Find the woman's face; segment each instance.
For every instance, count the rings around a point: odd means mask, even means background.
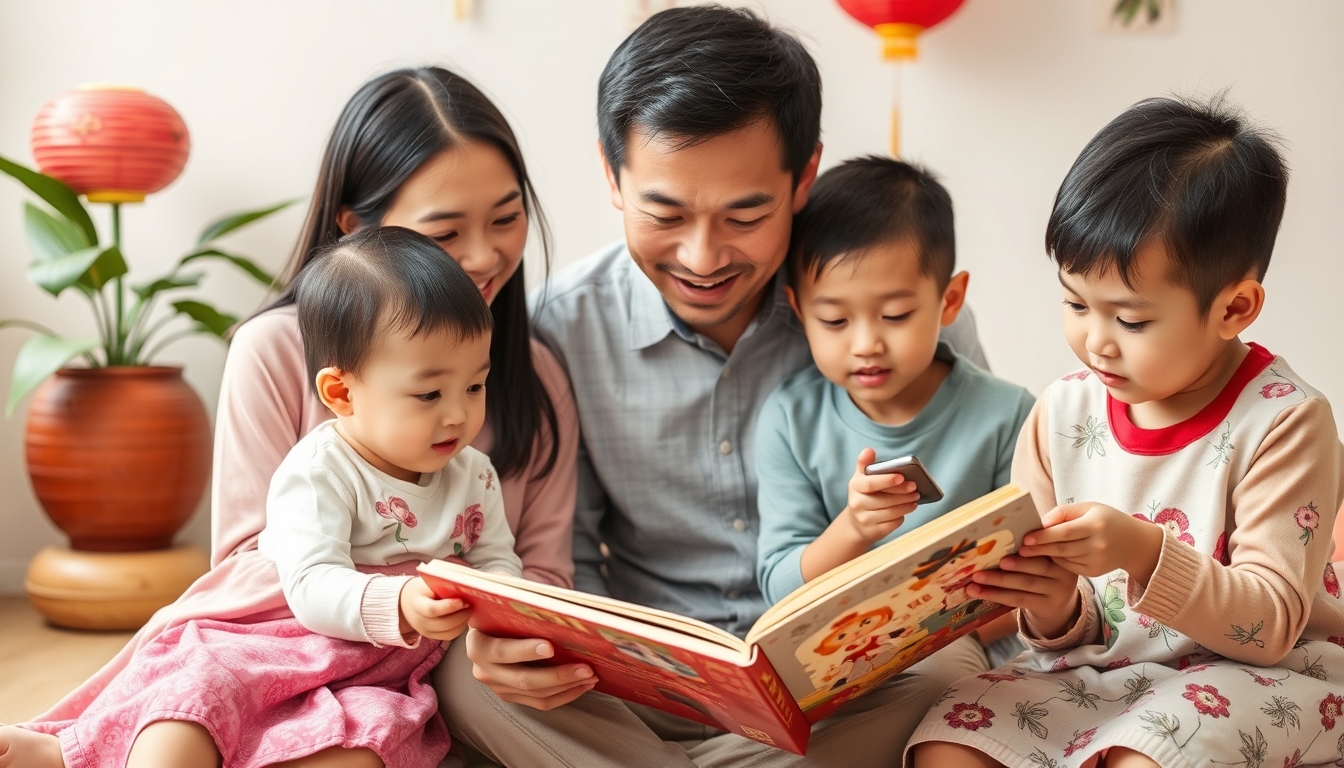
[[[522,258],[528,230],[520,183],[506,156],[497,148],[486,142],[469,140],[430,158],[403,183],[382,221],[381,225],[405,227],[430,237],[464,268],[489,304],[515,272]]]

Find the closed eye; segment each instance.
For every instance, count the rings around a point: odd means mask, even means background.
[[[892,316],[886,316],[884,315],[882,319],[889,322],[901,322],[910,318],[913,314],[913,310],[908,312]]]
[[[767,217],[763,216],[752,220],[747,220],[729,219],[728,222],[735,227],[742,229],[750,229],[760,224]]]
[[[1067,307],[1073,312],[1077,314],[1080,314],[1086,311],[1086,306],[1082,304],[1065,299],[1063,303]]]
[[[830,328],[839,328],[844,326],[847,321],[844,319],[833,319],[833,320],[818,318],[817,321],[825,327]]]
[[[432,237],[431,239],[439,243],[446,243],[450,242],[456,238],[458,233],[455,230],[444,234]]]
[[[1119,318],[1117,318],[1117,322],[1125,331],[1137,333],[1143,331],[1150,321],[1129,322]]]
[[[521,212],[516,212],[514,213],[495,220],[494,224],[498,226],[506,226],[514,223],[519,220],[521,216]]]
[[[441,397],[441,393],[437,390],[414,395],[414,397],[423,402],[433,402]]]

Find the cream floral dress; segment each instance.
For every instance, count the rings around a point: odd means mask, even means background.
[[[1069,375],[1049,388],[1024,426],[1014,463],[1014,481],[1031,491],[1042,512],[1062,503],[1093,501],[1113,506],[1165,528],[1160,560],[1146,589],[1129,582],[1123,570],[1079,582],[1085,611],[1063,638],[1043,640],[1026,621],[1021,628],[1032,649],[1001,668],[960,681],[949,689],[920,724],[910,743],[934,740],[969,744],[1008,766],[1077,767],[1104,749],[1118,745],[1141,752],[1163,766],[1344,766],[1344,601],[1330,561],[1330,531],[1344,495],[1344,455],[1328,403],[1281,360],[1254,343],[1232,380],[1213,403],[1183,423],[1155,431],[1138,428],[1087,369]]]

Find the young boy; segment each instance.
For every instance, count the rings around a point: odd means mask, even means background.
[[[1273,139],[1223,103],[1150,98],[1124,111],[1091,140],[1062,182],[1046,232],[1047,252],[1059,267],[1065,336],[1083,366],[1045,391],[1024,427],[1013,467],[1014,482],[1031,492],[1045,524],[995,571],[974,574],[970,595],[1020,608],[1023,633],[1035,652],[996,672],[962,680],[928,713],[912,740],[916,765],[1094,765],[1101,754],[1106,766],[1337,765],[1344,759],[1344,601],[1330,555],[1329,533],[1344,493],[1344,459],[1330,405],[1279,356],[1239,338],[1264,307],[1264,279],[1285,205],[1288,172]]]
[[[767,399],[759,416],[755,443],[760,523],[758,576],[764,595],[772,604],[805,583],[884,542],[1007,483],[1016,438],[1034,400],[1023,388],[996,379],[939,343],[939,329],[952,323],[963,306],[969,275],[956,271],[951,197],[929,172],[897,160],[869,157],[846,162],[820,176],[797,220],[787,261],[788,299],[803,327],[816,365],[787,379]],[[866,476],[863,468],[876,460],[917,455],[946,493],[941,501],[918,506],[912,484],[899,474]]]

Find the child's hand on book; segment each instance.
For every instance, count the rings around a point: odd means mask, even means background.
[[[458,598],[437,599],[423,578],[417,576],[408,581],[400,593],[401,633],[405,635],[413,631],[429,639],[447,641],[453,640],[465,631],[471,611]]]
[[[1043,529],[1027,535],[1019,554],[1029,557],[1050,557],[1061,566],[1075,574],[1088,577],[1098,577],[1119,569],[1125,570],[1130,579],[1141,585],[1146,585],[1156,567],[1163,544],[1163,528],[1106,505],[1090,502],[1059,505],[1042,516]]]
[[[919,496],[915,483],[898,474],[866,475],[864,469],[876,461],[876,454],[872,448],[865,448],[858,457],[855,472],[849,483],[847,505],[840,515],[847,518],[859,536],[870,544],[885,537],[901,525],[905,516],[915,510]]]
[[[971,577],[973,584],[966,592],[973,597],[1021,609],[1027,613],[1030,623],[1039,630],[1043,637],[1053,637],[1063,633],[1075,621],[1078,603],[1078,577],[1048,557],[1029,557],[1020,555],[1008,555],[999,562],[999,568],[975,572]]]

